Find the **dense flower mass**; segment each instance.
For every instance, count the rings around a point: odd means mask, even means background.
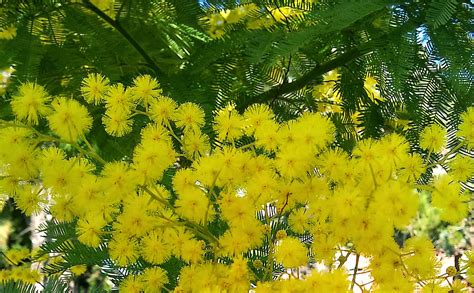
[[[355,286],[377,289],[381,292],[411,292],[421,286],[427,292],[445,292],[445,273],[437,270],[438,264],[431,241],[423,235],[415,235],[402,244],[394,241],[396,231],[406,231],[419,211],[421,191],[430,193],[430,205],[437,208],[441,219],[448,224],[458,223],[468,216],[471,197],[461,184],[472,178],[474,169],[472,158],[448,152],[445,157],[440,154],[446,146],[446,130],[437,125],[428,126],[421,134],[420,146],[449,164],[448,172],[422,184],[419,179],[431,171],[428,156],[412,152],[410,144],[402,134],[388,133],[378,139],[365,139],[357,142],[349,152],[337,144],[335,126],[326,114],[306,112],[291,121],[279,121],[268,105],[254,104],[241,114],[231,105],[215,111],[213,119],[199,105],[189,102],[179,104],[164,95],[157,80],[148,75],[136,77],[130,87],[123,84],[112,84],[104,77],[94,74],[84,80],[81,90],[85,101],[103,109],[101,117],[91,117],[87,109],[78,99],[56,98],[51,102],[44,88],[34,83],[23,84],[10,102],[17,121],[0,121],[0,192],[11,195],[17,207],[28,216],[46,210],[54,219],[53,223],[69,225],[74,230],[68,239],[54,238],[58,262],[46,263],[46,272],[66,270],[81,272],[81,265],[91,265],[86,257],[82,263],[69,264],[71,251],[86,251],[95,255],[97,264],[116,271],[114,282],[125,292],[154,292],[163,288],[175,288],[175,292],[289,292],[343,292]],[[121,137],[131,132],[138,116],[142,126],[130,153],[115,161],[106,160],[88,140],[87,136],[95,119],[110,136]],[[12,251],[8,252],[11,268],[0,272],[0,280],[19,280],[30,284],[42,279],[37,271],[26,269],[26,259],[47,255],[48,250],[38,252]],[[458,133],[459,141],[455,149],[472,148],[473,108],[469,108],[462,118]],[[453,274],[473,279],[473,258],[471,253],[466,264]],[[349,256],[369,259],[369,266],[347,268],[345,264]],[[38,131],[34,126],[44,116],[53,135]],[[300,274],[300,268],[311,263],[321,264],[307,275]],[[368,274],[371,283],[358,284],[358,274]],[[369,80],[371,94],[377,95],[373,82]],[[66,152],[60,148],[65,142],[70,145]],[[206,124],[215,132],[207,135]],[[383,101],[378,95],[373,100]]]

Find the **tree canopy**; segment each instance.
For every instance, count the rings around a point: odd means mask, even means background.
[[[445,226],[461,222],[468,228],[473,186],[473,87],[472,2],[465,0],[256,0],[250,1],[218,0],[2,0],[0,6],[0,66],[4,75],[0,100],[0,164],[9,167],[0,168],[0,192],[12,196],[17,207],[29,216],[43,209],[55,218],[42,226],[48,239],[42,247],[43,255],[50,253],[64,254],[63,262],[46,264],[44,272],[55,275],[80,265],[97,266],[118,285],[125,277],[144,272],[161,275],[148,264],[160,264],[169,281],[165,288],[172,290],[179,284],[179,270],[199,262],[183,254],[163,261],[157,256],[143,256],[137,262],[115,260],[112,251],[127,240],[146,247],[144,237],[158,241],[154,231],[124,232],[120,222],[133,222],[135,209],[152,213],[143,198],[159,202],[151,208],[167,210],[160,215],[187,228],[181,236],[191,238],[187,250],[205,249],[204,260],[230,264],[232,273],[241,269],[252,277],[235,280],[238,289],[258,287],[286,268],[304,265],[306,246],[323,242],[316,225],[296,224],[306,216],[303,210],[322,204],[289,195],[327,188],[328,194],[350,194],[339,200],[351,206],[360,194],[348,192],[350,184],[357,190],[373,190],[363,198],[368,204],[353,209],[387,208],[387,202],[402,203],[397,219],[389,219],[392,230],[383,232],[403,247],[404,240],[415,235],[405,228],[418,212],[419,199],[410,190],[423,190],[431,195],[426,200],[441,210],[456,209],[455,215],[440,214]],[[252,250],[245,250],[251,274],[242,268],[246,263],[236,252],[220,255],[214,249],[229,239],[238,210],[225,210],[253,188],[260,189],[277,184],[276,198],[255,199],[249,210],[255,209],[254,220],[270,229],[251,232],[268,236]],[[81,191],[72,187],[90,184],[99,177],[118,197],[110,213],[97,223],[80,211],[64,212]],[[336,236],[328,246],[346,246],[350,255],[378,254],[371,250],[356,250],[367,244],[347,230],[347,236]],[[238,177],[234,161],[257,160],[253,170],[260,187],[250,185],[251,178]],[[52,206],[45,199],[17,195],[25,185],[36,183],[27,194],[42,194],[43,188],[52,190]],[[419,259],[403,270],[421,284],[431,273],[412,270]],[[344,226],[344,218],[335,211],[339,206],[333,201],[327,222]],[[175,185],[195,177],[205,195]],[[435,167],[445,168],[452,180],[433,178]],[[427,247],[425,239],[412,238],[405,247]],[[66,285],[51,281],[43,286],[55,293]],[[80,236],[95,228],[102,237],[85,240]],[[129,207],[131,199],[121,195],[125,189],[134,194],[137,206]],[[218,165],[235,167],[229,174],[211,169]],[[16,162],[6,150],[18,142]],[[47,172],[78,177],[76,182],[53,176]],[[384,198],[391,189],[408,197]],[[199,216],[182,206],[202,206]],[[313,259],[333,264],[326,256],[315,255]],[[377,167],[365,161],[378,156]],[[224,195],[232,190],[237,193],[232,200]],[[342,280],[337,270],[330,280]],[[372,182],[352,169],[361,169]],[[320,183],[305,185],[309,177]],[[294,256],[290,265],[284,253]],[[357,285],[355,272],[350,287]],[[35,290],[22,283],[22,290]],[[24,159],[30,151],[35,157]],[[143,178],[132,182],[127,177]],[[374,199],[374,193],[386,201]],[[61,188],[58,180],[67,181]],[[441,194],[449,194],[443,202]]]

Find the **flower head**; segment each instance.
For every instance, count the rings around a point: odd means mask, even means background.
[[[19,86],[18,92],[13,98],[11,102],[12,110],[16,117],[21,120],[25,121],[30,124],[38,124],[39,118],[46,115],[49,111],[49,107],[45,104],[51,99],[45,89],[40,85],[31,82],[27,82]]]
[[[86,102],[93,104],[99,104],[104,98],[109,88],[109,79],[99,74],[95,73],[91,73],[85,78],[83,80],[81,84],[81,92]]]
[[[49,115],[48,118],[50,128],[62,138],[72,142],[84,135],[88,132],[92,125],[92,120],[86,108],[77,101],[72,99],[58,98],[52,104],[54,110],[53,114]]]
[[[134,85],[131,89],[133,95],[135,99],[141,102],[146,106],[150,105],[154,98],[158,97],[162,91],[160,88],[158,81],[149,75],[142,75],[137,77],[133,81]]]

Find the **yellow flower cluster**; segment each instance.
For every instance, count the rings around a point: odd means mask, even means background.
[[[226,32],[232,25],[239,24],[244,24],[249,30],[262,29],[267,29],[279,23],[288,23],[294,18],[303,17],[304,11],[300,9],[287,6],[274,6],[270,5],[265,7],[260,7],[252,3],[250,4],[243,4],[233,9],[228,9],[215,12],[201,19],[208,30],[209,35],[214,38],[220,38],[224,36]],[[306,0],[305,4],[318,2],[315,0]],[[296,5],[301,4],[302,0],[297,0],[294,4]]]
[[[31,265],[29,260],[35,256],[36,251],[31,252],[25,248],[13,248],[1,253],[4,255],[0,259],[5,262],[8,268],[0,270],[0,283],[8,281],[21,282],[28,284],[34,284],[42,280],[42,276],[38,270],[34,269]]]
[[[33,83],[23,84],[11,103],[17,122],[0,120],[0,190],[12,196],[18,208],[29,215],[45,209],[57,220],[74,223],[78,241],[92,247],[104,247],[116,267],[145,266],[143,271],[132,270],[120,285],[123,292],[153,292],[171,281],[162,266],[171,259],[180,259],[184,265],[180,272],[176,292],[248,291],[254,284],[256,292],[342,292],[356,285],[357,266],[351,271],[344,270],[344,263],[349,255],[365,256],[371,264],[359,272],[370,272],[372,287],[383,292],[412,292],[417,284],[431,284],[445,277],[436,270],[437,262],[430,239],[415,235],[401,247],[393,240],[394,231],[406,229],[417,214],[419,202],[417,190],[431,190],[432,205],[440,209],[442,219],[450,224],[462,221],[468,215],[470,198],[458,183],[473,177],[472,158],[460,156],[451,161],[450,152],[444,160],[450,160],[451,170],[428,185],[421,185],[416,182],[428,167],[421,156],[410,152],[410,144],[400,134],[387,134],[379,140],[364,139],[349,153],[338,148],[335,139],[335,127],[329,119],[320,113],[306,113],[294,120],[279,123],[270,107],[260,104],[252,105],[241,114],[231,105],[214,113],[212,124],[218,143],[212,145],[204,133],[205,112],[195,103],[178,103],[163,95],[158,82],[149,75],[138,76],[130,87],[111,83],[101,75],[91,74],[84,81],[81,90],[86,102],[105,109],[104,117],[96,117],[110,135],[121,136],[129,132],[135,116],[142,115],[148,122],[141,132],[131,158],[109,162],[99,156],[86,138],[93,120],[84,105],[72,98],[50,98],[43,87]],[[474,111],[471,107],[463,116],[459,129],[460,145],[455,148],[472,147],[471,131],[474,127]],[[423,147],[438,152],[440,144],[429,137],[439,133],[437,129],[424,132]],[[325,270],[313,270],[307,278],[299,275],[299,267],[316,262],[324,264]],[[34,125],[44,116],[55,136],[38,132]],[[65,142],[69,143],[77,155],[66,154],[58,145]],[[473,274],[471,264],[455,274]],[[220,222],[220,232],[211,227]],[[286,269],[288,279],[280,278]]]

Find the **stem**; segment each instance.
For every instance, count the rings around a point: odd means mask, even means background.
[[[93,12],[119,32],[138,53],[140,54],[157,76],[164,76],[165,74],[143,48],[138,43],[122,26],[118,21],[113,19],[106,14],[88,0],[83,0],[83,4],[85,7]]]
[[[357,275],[359,262],[360,256],[360,254],[356,254],[356,261],[353,273],[353,275],[350,289],[352,292],[356,281],[356,277]]]

